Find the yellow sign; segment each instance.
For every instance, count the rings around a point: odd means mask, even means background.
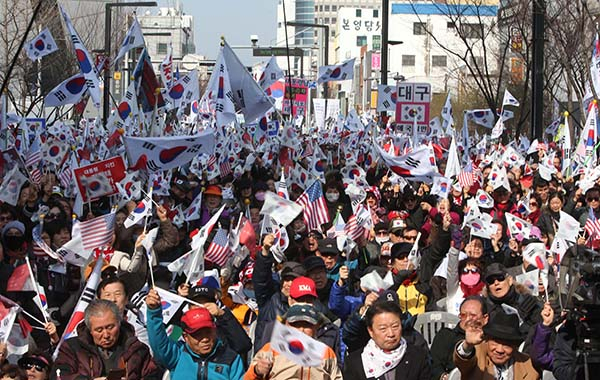
[[[113,79],[116,80],[121,80],[122,73],[118,71],[115,71],[113,74]]]

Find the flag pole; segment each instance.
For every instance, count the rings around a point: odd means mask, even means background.
[[[30,280],[32,281],[32,284],[36,293],[38,298],[38,302],[35,302],[37,307],[39,308],[42,313],[45,323],[48,323],[48,319],[42,305],[41,304],[41,298],[37,282],[33,274],[32,268],[30,264],[29,256],[25,256],[26,264],[28,268]]]

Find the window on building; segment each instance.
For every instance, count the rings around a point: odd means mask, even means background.
[[[374,18],[378,18],[379,16],[379,11],[378,9],[374,9],[373,12],[373,16]]]
[[[319,8],[319,12],[322,12],[323,10],[323,5],[320,5]]]
[[[460,26],[461,30],[461,34],[466,38],[479,39],[483,38],[483,24],[469,23],[462,23]]]
[[[380,50],[381,48],[381,35],[373,35],[372,38],[372,46],[373,50]]]
[[[402,66],[415,66],[415,55],[402,55]]]
[[[367,45],[367,36],[357,36],[357,46],[363,46]]]
[[[157,54],[167,54],[168,46],[168,44],[166,43],[158,43],[157,46]]]
[[[362,10],[360,9],[356,9],[355,14],[356,17],[362,17]]]
[[[318,18],[315,18],[315,23],[318,23]]]
[[[446,67],[447,65],[447,56],[443,55],[438,56],[434,55],[433,57],[432,55],[432,66],[435,67]]]
[[[324,19],[324,24],[328,24],[330,23],[330,19],[331,18],[327,17],[325,18]]]
[[[337,5],[332,5],[332,11],[335,12],[337,11]]]
[[[415,22],[417,23],[413,23],[413,34],[416,35],[425,35],[427,31],[426,26],[426,24],[421,22]]]
[[[332,24],[336,24],[337,22],[337,18],[335,17],[333,17],[331,22]]]
[[[315,12],[319,11],[318,10],[318,6],[314,5],[316,6],[313,8],[315,8]]]
[[[331,11],[330,10],[330,5],[325,5],[324,7],[324,11],[327,12]]]
[[[331,37],[335,37],[336,33],[335,30],[332,30],[331,33]]]

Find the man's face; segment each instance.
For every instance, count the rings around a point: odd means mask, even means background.
[[[505,274],[493,276],[486,278],[486,282],[489,290],[492,295],[497,298],[501,298],[505,296],[509,291],[512,284],[512,277]]]
[[[543,203],[545,203],[547,201],[549,193],[549,186],[547,185],[543,185],[541,186],[536,186],[535,193],[539,195],[541,198]]]
[[[384,312],[374,316],[372,326],[368,327],[369,334],[377,346],[382,349],[388,351],[396,349],[400,344],[402,333],[402,327],[400,317],[390,312]]]
[[[405,229],[402,233],[402,241],[408,243],[414,244],[418,235],[418,231],[413,229]]]
[[[317,268],[307,273],[307,277],[308,277],[314,281],[316,286],[317,290],[324,289],[327,284],[327,273],[325,269],[323,268]]]
[[[1,214],[0,215],[0,230],[9,222],[13,220],[12,215],[9,213],[3,213]]]
[[[487,324],[488,319],[488,315],[483,315],[481,308],[481,304],[477,301],[471,300],[467,301],[461,306],[459,314],[460,322],[460,327],[464,330],[466,330],[466,326],[470,323],[475,323],[479,328]]]
[[[287,325],[292,327],[297,330],[298,330],[311,337],[315,337],[316,336],[317,328],[316,326],[304,321],[299,321],[291,323],[287,323]]]
[[[119,323],[117,317],[107,310],[99,316],[94,316],[90,317],[90,332],[95,345],[105,349],[110,349],[117,343],[119,336]]]
[[[600,205],[600,193],[596,192],[597,191],[593,191],[586,194],[586,201],[587,205],[593,209],[597,209]]]
[[[71,238],[71,233],[69,229],[65,227],[55,234],[52,239],[52,243],[54,247],[61,247],[68,242]]]
[[[496,365],[503,365],[508,362],[511,357],[515,347],[504,342],[498,341],[491,338],[487,340],[488,349],[487,350],[488,356],[492,362]]]
[[[322,254],[318,251],[316,251],[316,256],[318,256],[322,258],[325,264],[326,269],[329,270],[333,269],[337,263],[338,255],[328,253],[324,255]]]
[[[314,252],[317,251],[318,247],[318,239],[317,235],[313,233],[309,233],[307,240],[308,247],[307,247],[310,252]]]
[[[214,195],[210,194],[205,196],[205,200],[206,204],[209,209],[214,209],[220,206],[221,201],[221,197]]]
[[[101,299],[110,301],[116,304],[120,311],[120,312],[124,313],[127,302],[127,296],[123,284],[119,282],[115,282],[107,285],[102,289],[99,298]]]
[[[285,277],[282,279],[281,286],[281,291],[284,296],[288,297],[289,295],[291,284],[294,278],[294,277],[289,276],[291,277]]]
[[[207,355],[212,352],[214,346],[217,338],[216,329],[208,327],[207,328],[203,328],[197,331],[192,334],[184,334],[184,338],[186,342],[190,347],[193,352],[199,355]]]
[[[405,254],[392,259],[392,264],[393,268],[397,271],[409,270],[413,270],[414,269],[414,265],[408,261],[408,254]]]
[[[398,243],[403,241],[402,239],[402,235],[403,231],[401,230],[395,230],[389,234],[390,242],[394,243],[392,244]]]

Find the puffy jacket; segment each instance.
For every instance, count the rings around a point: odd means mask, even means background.
[[[445,373],[449,373],[456,367],[453,360],[453,350],[458,342],[465,339],[465,331],[458,325],[452,329],[444,328],[437,332],[431,345],[432,369],[432,379],[440,379],[441,375]]]
[[[546,326],[542,323],[538,323],[535,328],[535,332],[534,332],[531,345],[529,351],[533,363],[538,369],[552,371],[553,367],[554,355],[552,348],[552,344],[554,340],[555,331],[551,326]]]
[[[344,322],[347,318],[347,317],[364,303],[365,296],[362,292],[359,296],[353,296],[349,295],[348,284],[340,287],[337,282],[334,282],[330,292],[328,306],[331,312],[332,312]]]
[[[205,356],[201,356],[193,352],[186,343],[169,339],[163,326],[162,312],[161,308],[153,309],[147,308],[147,325],[150,343],[157,361],[166,367],[170,372],[170,379],[175,380],[188,380],[192,379],[207,380],[220,380],[239,379],[243,376],[244,370],[243,362],[237,353],[224,345],[221,340],[217,340],[212,352]]]
[[[86,325],[82,323],[77,328],[78,336],[68,339],[61,345],[57,359],[54,365],[54,369],[60,369],[60,380],[91,379],[107,376],[108,370],[103,363],[100,353]],[[117,361],[119,363],[118,368],[126,369],[126,380],[149,379],[161,379],[162,373],[152,358],[148,347],[137,339],[132,326],[124,321],[121,325],[119,339],[114,348],[119,354]],[[51,371],[52,379],[56,379],[56,371]]]
[[[325,352],[321,365],[314,367],[303,367],[288,359],[271,348],[270,343],[267,343],[257,354],[250,367],[242,379],[247,380],[256,380],[263,379],[255,374],[254,370],[256,357],[265,354],[271,353],[273,356],[273,362],[271,370],[267,378],[270,380],[286,380],[290,379],[305,380],[342,380],[342,374],[338,366],[335,353],[328,347]]]

